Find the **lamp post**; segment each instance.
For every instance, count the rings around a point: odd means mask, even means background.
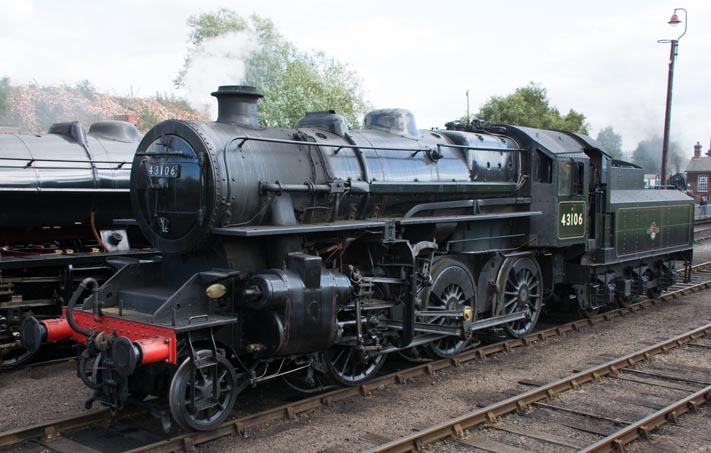
[[[667,177],[667,169],[669,150],[669,140],[671,116],[674,69],[675,62],[678,51],[678,41],[686,34],[688,22],[688,17],[686,9],[682,8],[675,8],[673,14],[668,22],[671,26],[676,26],[684,22],[684,30],[678,38],[670,40],[658,40],[659,43],[670,43],[670,53],[667,89],[665,117],[662,151],[661,178],[661,185],[666,185]],[[684,13],[684,21],[680,20],[677,13],[681,11]]]

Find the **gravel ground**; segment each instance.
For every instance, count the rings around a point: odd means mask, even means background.
[[[0,372],[0,399],[2,409],[0,409],[0,431],[23,427],[50,420],[68,417],[85,411],[83,404],[84,400],[91,395],[89,391],[77,377],[73,361],[42,367]]]
[[[359,398],[299,416],[296,421],[276,423],[248,433],[245,438],[232,437],[202,445],[202,451],[243,451],[266,452],[286,451],[323,452],[358,451],[374,447],[385,438],[392,439],[487,404],[526,390],[518,381],[529,380],[544,383],[566,376],[575,369],[582,369],[616,356],[639,349],[641,345],[665,339],[711,321],[711,292],[702,292],[620,319],[543,343],[461,366],[430,377],[416,379],[404,384],[380,389],[367,398]],[[0,373],[0,400],[2,404],[0,432],[83,412],[83,402],[91,393],[77,378],[72,364],[64,363],[46,367]],[[655,451],[656,447],[669,451],[711,451],[711,408],[706,407],[700,414],[682,417],[681,426],[664,428],[653,437],[654,444],[642,443],[633,447],[633,451]],[[711,240],[697,246],[695,262],[711,261]],[[444,444],[431,451],[462,451],[462,446]],[[557,364],[553,366],[540,367],[542,363]]]

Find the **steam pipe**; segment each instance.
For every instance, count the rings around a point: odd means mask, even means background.
[[[91,331],[80,327],[74,322],[73,311],[74,307],[79,298],[85,291],[91,287],[91,289],[94,294],[98,293],[99,286],[97,281],[93,278],[88,277],[83,280],[73,294],[67,306],[66,315],[67,320],[71,328],[76,332],[86,337],[90,337],[92,333]],[[98,298],[95,302],[95,305],[98,306]]]
[[[109,249],[103,241],[96,228],[95,219],[95,213],[93,210],[90,215],[90,225],[92,233],[99,244],[105,252],[109,252],[110,250]]]
[[[86,366],[88,361],[90,357],[89,349],[85,349],[81,354],[79,359],[78,366],[77,370],[80,378],[86,386],[92,389],[96,390],[101,389],[101,385],[92,381],[88,376],[86,370]]]
[[[276,183],[264,183],[260,184],[260,189],[266,192],[274,192],[278,193],[287,192],[301,192],[308,193],[321,192],[326,193],[331,191],[331,187],[329,185],[321,184],[315,184],[310,182],[302,184],[283,184],[277,181]]]

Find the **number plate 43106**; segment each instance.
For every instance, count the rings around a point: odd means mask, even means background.
[[[171,164],[166,164],[163,163],[159,164],[149,164],[148,169],[149,176],[154,177],[172,178],[176,178],[180,177],[181,169],[181,165],[173,163]]]
[[[558,239],[581,238],[585,236],[586,230],[586,203],[582,201],[577,202],[561,202],[558,206],[557,227]]]

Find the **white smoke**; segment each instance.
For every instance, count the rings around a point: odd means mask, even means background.
[[[256,34],[249,30],[238,32],[231,32],[203,41],[192,55],[191,62],[183,79],[184,96],[191,106],[200,111],[209,110],[212,120],[217,117],[217,100],[209,94],[217,89],[221,85],[238,85],[244,83],[246,72],[246,62],[250,55],[259,50],[259,45]]]

